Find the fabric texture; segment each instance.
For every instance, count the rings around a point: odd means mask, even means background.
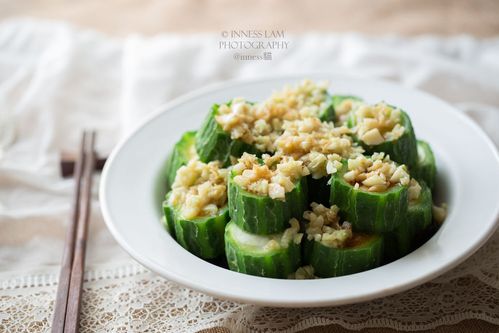
[[[318,72],[346,73],[374,78],[382,78],[427,91],[447,101],[469,115],[499,144],[499,39],[476,39],[466,36],[440,38],[432,36],[409,38],[391,36],[376,38],[352,34],[310,34],[289,36],[289,49],[274,52],[271,61],[235,61],[232,52],[218,49],[219,36],[214,34],[192,35],[161,35],[154,37],[131,36],[123,39],[114,39],[59,23],[25,20],[0,23],[0,332],[47,331],[50,326],[66,226],[69,216],[74,180],[59,177],[60,152],[75,153],[82,128],[95,128],[98,132],[98,154],[106,157],[120,138],[131,130],[137,122],[160,105],[182,94],[207,85],[229,79]],[[267,308],[221,300],[190,290],[158,277],[133,261],[115,242],[103,224],[97,197],[97,186],[94,186],[93,207],[90,229],[81,323],[83,332],[154,331],[193,331],[217,327],[239,332],[262,332],[270,329],[294,332],[312,327],[334,324],[350,329],[385,327],[402,330],[423,330],[456,323],[468,319],[480,319],[499,326],[499,231],[465,263],[431,282],[397,295],[360,304],[332,308],[290,309]]]

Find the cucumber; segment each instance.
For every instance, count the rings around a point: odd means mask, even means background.
[[[430,227],[432,222],[432,194],[430,189],[424,182],[420,182],[421,192],[417,201],[409,202],[407,212],[406,218],[402,224],[394,231],[386,236],[385,261],[393,261],[406,255],[414,250],[421,245],[427,231]]]
[[[184,133],[179,141],[175,145],[172,152],[170,157],[170,161],[167,170],[167,185],[170,189],[175,179],[177,170],[182,166],[186,165],[188,161],[196,157],[195,141],[196,131],[189,131]]]
[[[379,233],[388,232],[394,230],[402,223],[406,216],[408,201],[408,186],[396,185],[381,193],[375,192],[368,192],[361,189],[357,189],[342,178],[347,169],[347,164],[345,161],[342,168],[332,175],[330,182],[331,187],[330,198],[330,203],[338,206],[342,212],[344,218],[352,224],[354,231],[360,231],[368,233]]]
[[[311,240],[306,240],[304,246],[304,260],[314,268],[315,275],[325,278],[352,274],[368,270],[377,267],[381,264],[383,253],[383,237],[380,235],[359,234],[354,234],[344,248],[337,248],[328,246],[319,241]]]
[[[265,277],[276,278],[286,278],[291,274],[297,270],[301,263],[301,250],[300,245],[295,243],[293,239],[290,239],[286,246],[282,246],[267,248],[266,246],[272,240],[277,241],[281,239],[283,234],[265,235],[266,236],[250,234],[246,232],[232,221],[227,224],[225,231],[225,249],[228,265],[231,270],[247,274]]]
[[[336,119],[335,118],[334,97],[328,94],[327,93],[326,98],[324,105],[320,110],[318,116],[321,121],[328,121],[332,122]]]
[[[415,166],[417,161],[418,156],[416,138],[410,117],[404,111],[400,111],[400,124],[405,127],[403,134],[395,140],[389,140],[377,145],[368,145],[355,135],[353,135],[353,140],[361,144],[367,154],[371,154],[375,152],[384,152],[390,155],[391,160],[408,166],[409,167]],[[355,114],[351,112],[346,125],[351,128],[357,125],[357,120]]]
[[[218,112],[219,104],[214,104],[196,135],[195,142],[196,150],[201,161],[206,163],[207,162],[217,160],[221,161],[222,165],[226,166],[230,165],[230,156],[239,157],[245,152],[256,154],[261,153],[252,145],[244,142],[238,139],[235,140],[231,139],[230,133],[225,132],[215,118]]]
[[[230,218],[229,215],[228,207],[221,208],[216,216],[208,216],[191,219],[183,219],[178,209],[169,204],[168,200],[169,194],[164,204],[165,219],[169,229],[174,229],[177,242],[188,251],[203,259],[213,259],[221,256],[224,252],[224,235],[225,227]]]
[[[289,225],[288,221],[293,217],[300,218],[307,204],[307,187],[306,178],[302,177],[295,183],[295,187],[289,192],[285,193],[285,200],[273,199],[268,196],[264,196],[251,193],[243,189],[233,181],[235,175],[232,171],[229,177],[228,192],[228,198],[230,215],[234,223],[247,232],[261,235],[265,235],[277,233],[284,231]]]
[[[413,177],[417,179],[425,182],[432,191],[433,191],[436,180],[436,172],[437,174],[435,158],[432,150],[430,146],[427,142],[418,139],[417,144],[418,159],[416,165],[413,169]]]

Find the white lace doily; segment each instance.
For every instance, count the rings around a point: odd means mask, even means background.
[[[463,264],[431,282],[397,295],[364,303],[338,307],[293,309],[263,307],[241,304],[214,298],[183,287],[154,275],[137,264],[112,269],[88,271],[84,289],[83,308],[81,315],[82,332],[172,332],[195,331],[206,328],[221,326],[237,332],[262,332],[271,329],[287,332],[296,332],[310,327],[329,324],[338,324],[346,328],[355,329],[370,327],[388,327],[403,330],[417,330],[433,328],[445,324],[452,324],[467,319],[480,319],[499,325],[499,232],[496,232],[486,245]],[[49,329],[56,289],[57,273],[31,276],[27,278],[2,281],[0,289],[0,332],[23,332],[44,331]]]

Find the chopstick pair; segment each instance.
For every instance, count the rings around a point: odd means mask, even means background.
[[[52,327],[52,333],[73,332],[78,332],[79,324],[79,317],[84,271],[87,231],[91,208],[91,200],[92,178],[95,167],[96,158],[95,147],[95,132],[89,132],[85,131],[83,134],[79,154],[75,166],[75,189],[73,199],[72,215],[70,223],[67,230],[56,299]]]

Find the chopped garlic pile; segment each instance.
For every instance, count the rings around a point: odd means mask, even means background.
[[[386,141],[396,140],[403,135],[405,128],[400,124],[401,118],[401,113],[399,109],[395,109],[384,103],[380,103],[373,105],[361,105],[353,112],[356,119],[356,124],[354,131],[363,142],[369,145],[378,145]]]
[[[302,233],[299,233],[300,229],[299,221],[293,217],[289,222],[291,226],[285,230],[280,238],[273,238],[264,246],[264,250],[278,250],[282,248],[287,248],[292,242],[297,245],[301,243],[303,235]]]
[[[275,151],[274,143],[277,138],[283,131],[283,122],[301,119],[308,117],[318,117],[320,112],[325,106],[327,94],[327,83],[316,84],[310,80],[305,80],[300,84],[294,87],[286,86],[281,90],[273,93],[270,98],[261,103],[251,104],[241,98],[237,98],[233,100],[230,106],[224,104],[220,106],[215,120],[222,126],[223,130],[230,133],[232,139],[239,139],[249,144],[253,144],[261,151],[267,151],[271,152]]]
[[[346,121],[351,111],[363,104],[363,102],[351,98],[347,98],[342,101],[335,109],[335,114],[337,119],[340,124],[344,124]]]
[[[182,166],[177,172],[175,180],[172,186],[172,193],[169,199],[170,204],[179,209],[183,218],[188,219],[205,216],[213,216],[217,214],[220,208],[226,205],[227,201],[226,180],[228,170],[220,167],[219,162],[214,162],[204,163],[197,160],[191,160],[186,166]]]
[[[306,229],[307,239],[318,241],[329,247],[340,248],[344,247],[353,236],[351,226],[347,221],[340,225],[339,209],[335,204],[329,208],[314,202],[311,203],[312,211],[305,211],[303,215],[304,219],[308,221],[306,224]]]
[[[292,191],[295,186],[295,182],[300,178],[309,174],[308,169],[304,166],[302,161],[296,161],[291,157],[276,154],[272,156],[265,154],[262,156],[263,164],[260,163],[255,155],[244,153],[232,169],[235,174],[234,182],[242,188],[252,193],[259,195],[267,195],[274,199],[284,200],[286,192]]]
[[[385,155],[384,153],[375,153],[370,157],[360,155],[353,159],[348,160],[347,170],[343,176],[345,180],[356,188],[359,188],[371,192],[383,192],[393,186],[398,185],[409,185],[411,179],[405,165],[398,165],[394,162],[390,160],[389,155]]]
[[[277,152],[282,154],[291,156],[296,159],[303,161],[308,168],[313,178],[317,179],[336,172],[341,166],[341,158],[355,156],[363,152],[362,148],[353,144],[350,129],[344,126],[336,127],[330,122],[321,122],[318,118],[311,117],[300,120],[286,121],[283,126],[284,132],[276,141]]]

